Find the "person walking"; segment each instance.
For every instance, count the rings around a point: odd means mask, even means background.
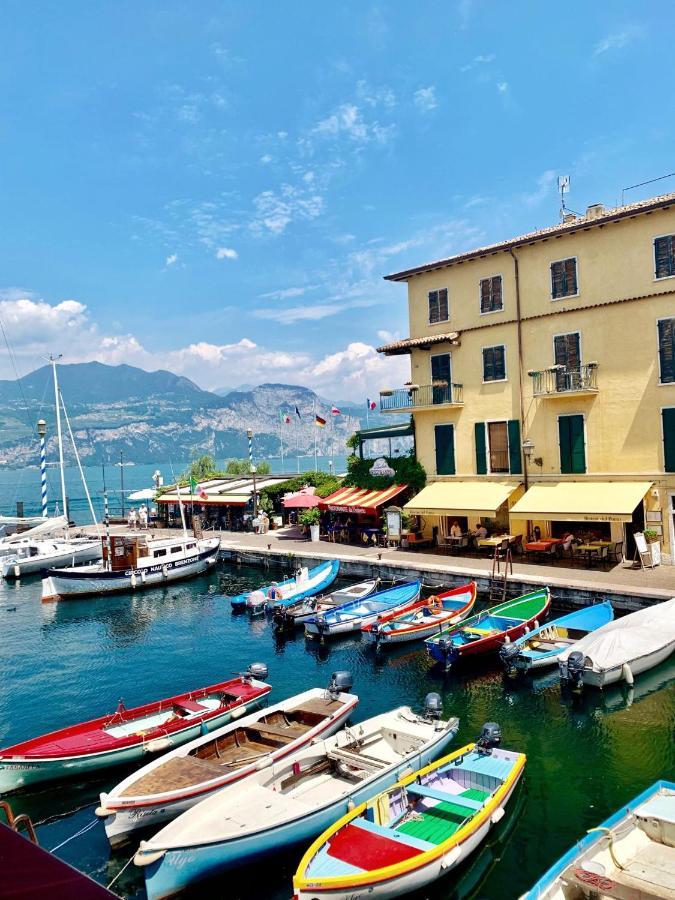
[[[148,526],[148,516],[147,507],[143,504],[142,504],[139,511],[139,522],[141,530],[146,530]]]

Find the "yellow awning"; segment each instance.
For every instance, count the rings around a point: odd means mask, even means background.
[[[192,495],[188,492],[181,491],[180,500],[184,506],[192,504],[207,505],[220,505],[245,506],[248,502],[251,495],[239,493],[235,494],[210,494],[205,498],[196,493]],[[158,503],[168,503],[179,504],[179,496],[174,492],[161,495],[157,500]]]
[[[510,511],[512,517],[532,520],[561,521],[626,522],[631,521],[634,510],[643,499],[652,486],[652,482],[560,482],[548,484],[539,484],[532,487],[516,502]]]
[[[448,515],[474,517],[495,517],[497,511],[521,485],[510,483],[479,481],[457,481],[455,482],[438,482],[428,485],[418,494],[404,505],[404,509],[412,514],[423,515]]]

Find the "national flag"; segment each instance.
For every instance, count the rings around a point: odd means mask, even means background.
[[[203,485],[197,484],[196,488],[196,492],[201,500],[208,500],[208,494],[205,489]]]
[[[377,403],[369,398],[367,400],[367,409],[370,411],[374,411],[377,407]]]
[[[191,477],[190,480],[190,494],[195,494],[197,489],[197,480]]]
[[[341,414],[341,410],[335,406],[332,406],[331,410],[332,416],[336,416]]]
[[[301,414],[296,404],[295,406],[295,412],[299,420],[301,420]]]
[[[291,419],[289,415],[280,411],[280,419],[283,424],[289,424],[291,423]]]
[[[325,427],[326,425],[326,420],[317,414],[315,416],[315,424],[320,427]]]

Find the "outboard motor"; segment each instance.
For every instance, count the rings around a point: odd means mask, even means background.
[[[443,658],[443,665],[445,673],[449,672],[453,664],[457,659],[459,655],[457,650],[454,646],[452,642],[445,639],[441,639],[437,641],[437,646],[441,653]]]
[[[585,667],[585,655],[579,651],[575,651],[570,653],[567,659],[567,678],[573,690],[580,691],[583,686],[583,674]]]
[[[285,630],[289,625],[287,618],[286,608],[282,606],[275,606],[273,610],[273,619],[276,630],[281,631]]]
[[[340,670],[333,673],[327,691],[332,700],[337,700],[340,693],[349,693],[353,686],[353,679],[351,673],[345,670]]]
[[[436,692],[431,692],[426,695],[424,702],[424,717],[431,720],[439,720],[441,717],[443,708],[441,696]]]
[[[497,747],[501,742],[502,733],[500,725],[494,722],[488,722],[483,725],[480,736],[476,743],[476,750],[480,753],[489,755],[494,747]]]
[[[248,681],[253,679],[261,681],[265,681],[269,674],[269,670],[267,664],[258,662],[249,665],[247,669],[243,674],[243,678]]]
[[[501,647],[499,653],[500,659],[504,666],[507,675],[512,677],[516,675],[518,671],[515,662],[520,653],[520,646],[513,643],[504,643]]]
[[[322,643],[325,639],[325,633],[327,629],[327,624],[324,615],[317,615],[315,620],[320,640]]]

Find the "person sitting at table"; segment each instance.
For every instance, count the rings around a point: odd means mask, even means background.
[[[534,526],[533,531],[533,541],[538,543],[541,539],[541,528],[538,526]]]
[[[482,524],[478,522],[475,527],[470,533],[470,537],[474,548],[478,548],[479,541],[483,540],[487,538],[488,534],[487,528]]]
[[[450,538],[462,538],[462,531],[460,525],[456,519],[452,524],[450,531]]]

